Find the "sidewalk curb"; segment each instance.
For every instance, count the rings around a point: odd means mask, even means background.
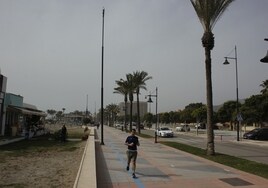
[[[73,188],[84,188],[88,187],[93,188],[97,188],[96,162],[95,151],[95,131],[94,127],[92,127],[88,138],[80,164],[76,179],[74,184]]]

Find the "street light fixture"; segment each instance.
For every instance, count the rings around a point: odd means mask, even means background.
[[[238,73],[237,58],[237,49],[235,45],[235,57],[224,57],[225,59],[224,63],[222,64],[226,65],[230,64],[228,60],[229,59],[233,59],[235,60],[236,76],[236,112],[237,128],[237,141],[239,141],[239,130],[240,132],[239,120],[241,116],[240,117],[238,106],[239,99],[238,95],[239,97],[238,92]]]
[[[158,89],[156,86],[156,94],[154,95],[151,94],[147,95],[149,98],[147,102],[149,103],[153,103],[152,99],[151,98],[151,97],[155,97],[156,99],[156,118],[155,133],[155,143],[157,143],[157,136],[158,122],[158,111],[157,113],[158,105]]]
[[[262,63],[268,63],[268,50],[267,53],[265,57],[260,60]],[[263,39],[266,41],[268,41],[268,38]]]

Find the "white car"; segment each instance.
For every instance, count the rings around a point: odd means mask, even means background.
[[[173,137],[174,135],[173,131],[167,127],[161,127],[159,128],[158,128],[157,132],[157,136],[164,137]]]
[[[199,123],[195,125],[195,128],[202,129],[206,129],[206,124],[204,123]]]
[[[175,131],[176,130],[178,132],[189,132],[190,130],[190,126],[187,124],[181,124],[180,126],[176,127]]]
[[[125,125],[122,124],[115,124],[115,128],[120,129]]]

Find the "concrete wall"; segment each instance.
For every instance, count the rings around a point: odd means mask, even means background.
[[[80,165],[75,182],[73,188],[97,188],[97,183],[96,166],[95,147],[95,131],[94,127],[90,127],[90,134],[88,138],[87,142],[82,158]]]

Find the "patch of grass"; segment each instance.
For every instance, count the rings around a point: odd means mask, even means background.
[[[68,138],[71,139],[82,139],[82,138],[84,134],[84,129],[80,127],[75,127],[75,126],[73,127],[67,127],[67,140]],[[59,140],[60,138],[61,128],[49,128],[49,129],[53,136],[54,134],[54,139],[58,139]],[[87,131],[90,132],[90,129]]]
[[[228,166],[232,167],[239,170],[263,177],[267,179],[268,179],[268,166],[267,164],[259,163],[252,161],[232,156],[219,153],[217,153],[213,156],[210,156],[206,155],[206,150],[180,143],[176,142],[159,142],[161,143],[168,146],[184,151],[209,160]]]
[[[69,141],[63,143],[58,140],[55,140],[54,136],[55,135],[51,134],[50,135],[46,135],[30,139],[31,140],[23,140],[5,145],[0,146],[0,159],[4,159],[4,155],[7,154],[11,156],[21,156],[34,152],[44,152],[48,150],[70,151],[73,151],[79,147],[76,147],[77,142],[73,142]],[[71,128],[73,129],[68,129],[68,138],[77,138],[81,139],[84,133],[84,129],[80,128]],[[59,131],[55,131],[54,134],[55,134]]]
[[[153,138],[155,137],[145,134],[142,133],[137,136],[139,136],[145,138]]]
[[[53,150],[62,151],[72,151],[79,148],[75,146],[80,142],[74,142],[68,141],[63,143],[58,141],[56,141],[47,136],[48,137],[40,137],[28,140],[24,140],[17,142],[12,143],[5,145],[0,146],[0,159],[4,159],[7,155],[16,157],[17,156],[22,156],[33,153],[34,152],[44,152]]]
[[[61,151],[70,151],[70,152],[75,150],[79,148],[80,147],[72,146],[70,147],[66,147],[61,149]]]
[[[69,128],[68,131],[68,138],[76,138],[81,139],[83,137],[84,133],[84,129],[83,129],[79,127],[80,128],[71,128],[73,129]],[[89,134],[90,133],[90,129],[88,129]]]

